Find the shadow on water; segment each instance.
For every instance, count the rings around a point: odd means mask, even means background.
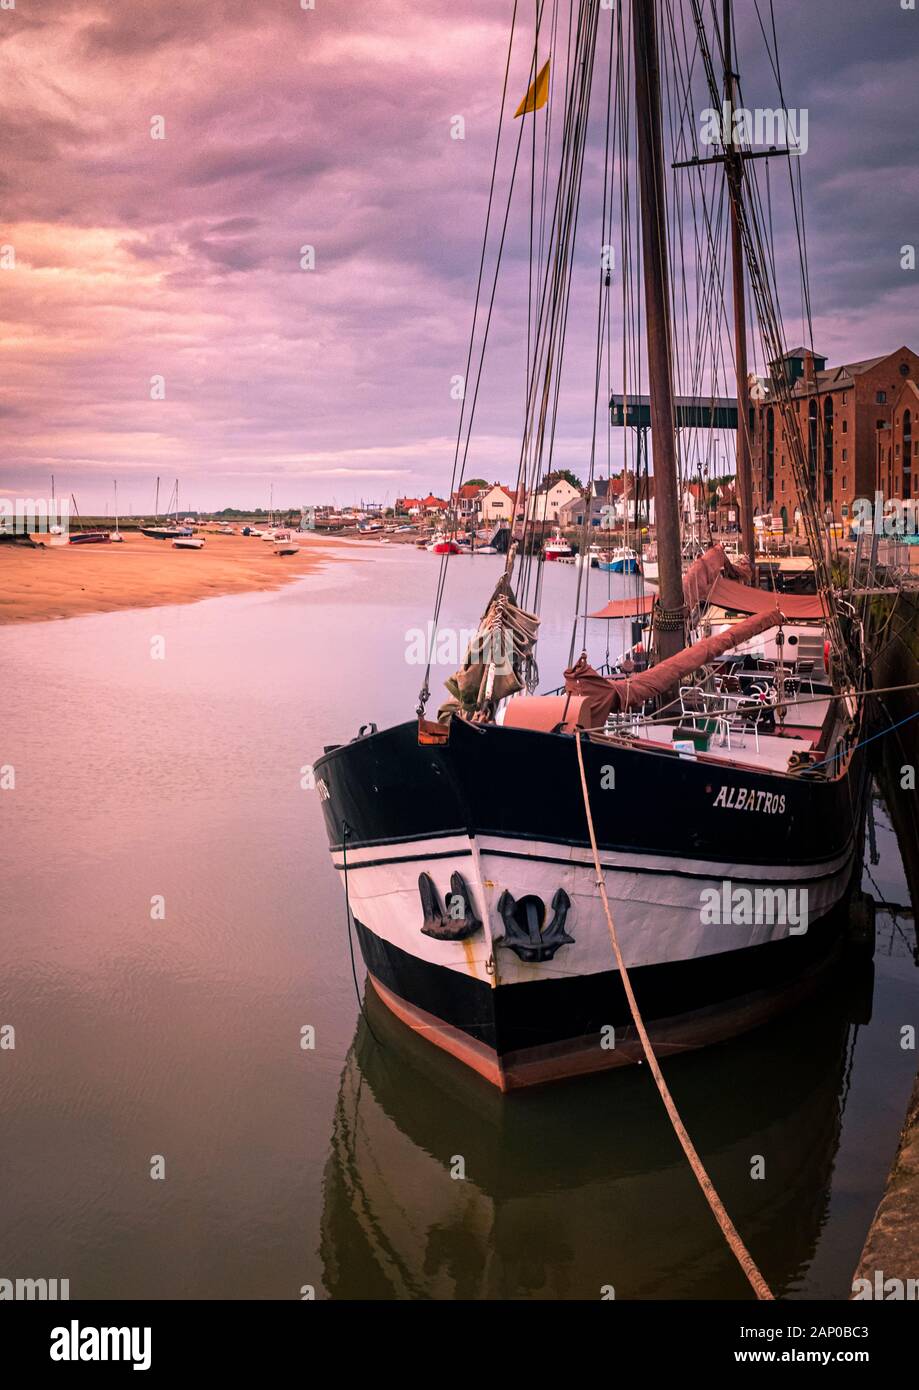
[[[321,1250],[327,1291],[339,1298],[598,1298],[609,1284],[619,1298],[743,1298],[749,1294],[687,1167],[647,1070],[632,1068],[506,1098],[397,1023],[368,988],[367,1013],[379,1046],[361,1021],[341,1077],[330,1159],[326,1170]],[[777,1295],[787,1291],[812,1255],[824,1219],[847,1093],[854,1021],[864,1021],[871,995],[871,969],[864,956],[841,967],[820,1001],[742,1039],[668,1063],[668,1081],[713,1180]],[[758,1156],[764,1161],[765,1178],[750,1178]],[[450,1176],[460,1158],[465,1166],[465,1180]]]

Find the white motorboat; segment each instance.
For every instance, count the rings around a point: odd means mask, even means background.
[[[597,544],[591,544],[584,553],[578,553],[575,557],[575,562],[580,566],[598,567],[604,554],[603,548]]]
[[[184,550],[200,550],[205,544],[204,538],[186,537],[180,537],[172,541],[173,548]]]

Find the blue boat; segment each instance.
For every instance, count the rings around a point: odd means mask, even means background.
[[[634,574],[639,572],[639,561],[636,552],[628,547],[621,547],[610,552],[606,559],[601,559],[598,566],[602,570],[623,574]]]

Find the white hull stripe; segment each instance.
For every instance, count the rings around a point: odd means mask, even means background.
[[[601,853],[601,867],[608,872],[627,872],[706,880],[725,880],[749,883],[812,883],[835,877],[851,858],[854,843],[851,839],[844,850],[832,860],[797,866],[749,864],[687,859],[655,854]],[[392,854],[382,855],[375,849],[365,847],[347,855],[348,875],[364,869],[400,864],[423,863],[442,859],[472,856],[467,836],[457,836],[450,848],[443,848],[444,839],[415,843],[409,853],[405,842],[392,846]],[[594,872],[594,865],[586,850],[573,846],[567,854],[560,854],[558,846],[550,842],[529,841],[512,838],[484,837],[477,842],[481,855],[584,868]],[[333,855],[334,867],[341,872],[345,866],[340,853]]]
[[[494,986],[611,970],[612,960],[608,931],[599,900],[593,863],[573,855],[569,860],[533,855],[527,842],[505,839],[503,853],[481,843],[473,855],[469,839],[458,837],[453,855],[442,855],[443,841],[435,841],[441,859],[434,863],[421,844],[416,858],[395,854],[389,862],[348,863],[348,892],[353,916],[378,937],[417,958],[448,967]],[[714,867],[708,880],[699,875],[606,864],[604,874],[626,962],[630,967],[672,963],[778,941],[790,935],[794,922],[783,919],[712,921],[702,917],[703,891],[723,893],[727,885],[734,889],[774,890],[783,886],[777,870],[723,864]],[[566,925],[576,944],[562,947],[553,960],[538,964],[522,962],[509,949],[499,946],[496,960],[497,976],[489,966],[494,941],[505,933],[496,905],[505,889],[516,899],[534,893],[547,905],[560,886],[569,894],[570,908]],[[422,914],[417,875],[426,865],[444,902],[452,870],[462,874],[485,929],[464,941],[441,941],[422,934]],[[805,898],[806,923],[817,923],[844,895],[851,875],[852,855],[840,859],[835,873],[829,875],[824,867],[799,873],[789,891],[801,896],[790,903],[795,914]]]

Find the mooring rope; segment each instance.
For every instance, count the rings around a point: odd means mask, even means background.
[[[700,1187],[730,1248],[759,1300],[772,1301],[774,1296],[745,1246],[725,1209],[687,1132],[663,1076],[642,1019],[621,951],[609,903],[600,862],[584,765],[580,729],[576,733],[576,744],[582,791],[598,888],[600,892],[614,953],[634,1024],[646,1059],[675,1132]]]

